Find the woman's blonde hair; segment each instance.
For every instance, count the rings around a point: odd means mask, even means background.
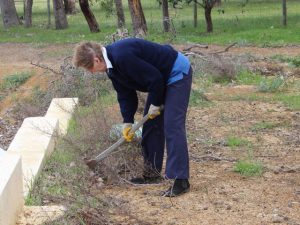
[[[81,42],[76,46],[73,59],[73,62],[76,67],[82,67],[88,69],[92,68],[94,65],[94,57],[103,58],[102,51],[102,47],[99,43],[95,42]]]

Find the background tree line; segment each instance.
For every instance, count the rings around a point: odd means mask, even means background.
[[[186,5],[193,5],[193,20],[194,27],[198,27],[198,7],[203,7],[207,32],[213,32],[213,22],[211,13],[213,8],[222,4],[221,0],[156,0],[158,5],[161,7],[163,28],[164,32],[169,32],[172,25],[172,19],[169,15],[169,7],[178,8],[183,7]],[[76,13],[75,0],[52,0],[54,18],[55,20],[55,29],[64,29],[68,28],[67,14],[72,14]],[[144,36],[147,32],[147,24],[142,5],[141,0],[128,0],[128,6],[130,13],[132,22],[133,32],[135,36]],[[14,0],[0,0],[0,8],[4,26],[6,28],[13,26],[17,26],[22,24],[17,13]],[[122,28],[126,25],[122,0],[95,0],[100,3],[104,10],[110,10],[115,12],[117,19],[117,24],[118,28]],[[98,32],[101,30],[99,25],[90,6],[90,0],[77,0],[91,32]],[[24,27],[32,27],[32,12],[33,0],[24,0],[24,17],[20,17],[24,20]],[[287,24],[287,13],[286,0],[282,0],[282,23],[285,27]],[[48,24],[50,25],[51,21],[50,8],[50,0],[47,0],[48,18]],[[242,4],[247,4],[249,0],[244,0]],[[224,13],[224,10],[220,9],[218,13]]]

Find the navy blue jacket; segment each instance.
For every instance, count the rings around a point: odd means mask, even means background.
[[[123,118],[125,123],[132,123],[134,120],[134,115],[137,109],[138,101],[136,91],[149,92],[149,96],[150,104],[157,106],[164,104],[164,97],[167,81],[170,75],[174,63],[177,57],[178,52],[168,45],[161,45],[141,39],[133,38],[128,38],[114,43],[110,45],[106,46],[107,54],[108,58],[111,62],[113,67],[108,73],[108,75],[111,80],[114,87],[117,92],[117,96]]]

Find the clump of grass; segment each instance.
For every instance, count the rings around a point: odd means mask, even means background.
[[[32,73],[28,72],[23,72],[21,73],[16,73],[11,75],[5,76],[0,85],[0,90],[7,90],[14,89],[18,87],[27,81],[32,75]]]
[[[209,101],[202,90],[192,89],[191,91],[190,100],[189,104],[192,106],[205,107],[209,106],[211,102]]]
[[[277,76],[276,78],[270,79],[265,79],[260,82],[258,86],[258,90],[261,92],[271,92],[271,93],[279,91],[282,87],[283,88],[286,83],[283,77]]]
[[[227,146],[228,146],[233,149],[234,148],[241,146],[246,146],[251,144],[250,142],[244,139],[237,137],[233,136],[229,136],[226,140],[225,142]]]
[[[263,80],[263,76],[246,70],[241,70],[236,77],[236,81],[238,84],[253,85],[258,85]]]
[[[263,167],[260,162],[249,160],[239,160],[234,166],[234,172],[240,173],[241,175],[246,176],[258,176],[262,175],[263,171]]]

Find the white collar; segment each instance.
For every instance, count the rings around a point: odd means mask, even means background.
[[[109,59],[108,60],[107,52],[105,47],[102,47],[102,54],[106,64],[107,69],[109,69],[113,68],[113,67]]]

